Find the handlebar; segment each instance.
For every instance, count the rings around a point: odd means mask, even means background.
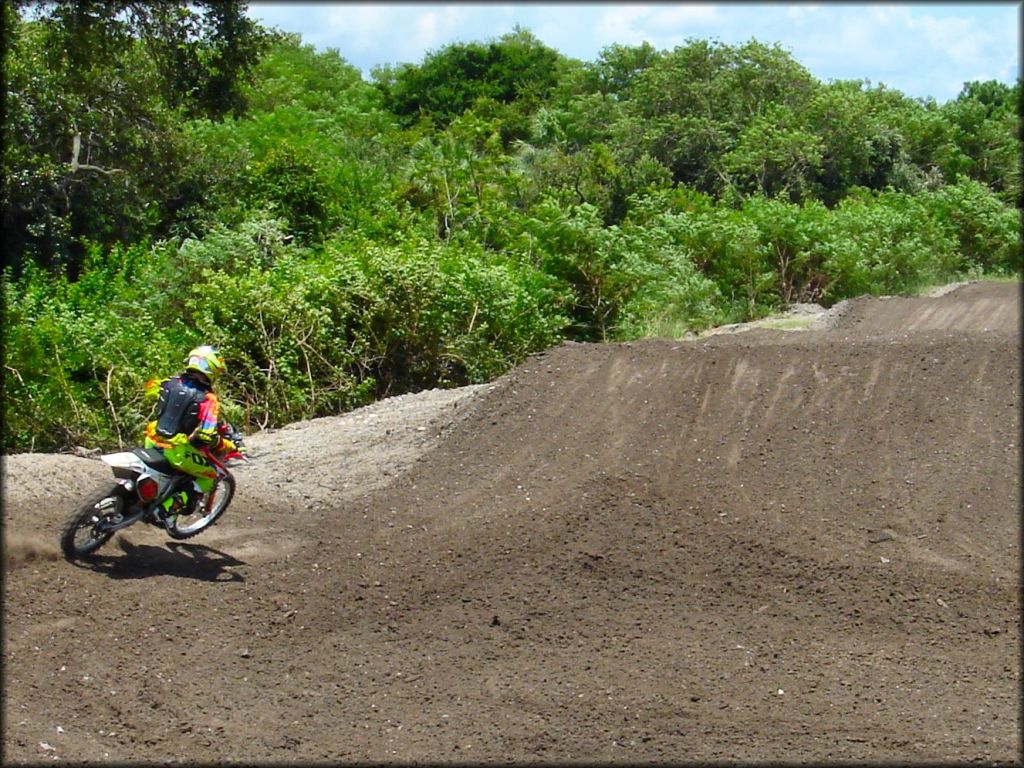
[[[248,458],[243,454],[235,450],[233,450],[219,456],[207,447],[202,447],[201,452],[217,469],[219,473],[226,474],[230,474],[230,470],[227,468],[226,463],[232,460],[238,459],[248,462]]]

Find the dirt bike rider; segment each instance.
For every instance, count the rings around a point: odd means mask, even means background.
[[[152,379],[146,383],[145,393],[147,398],[157,398],[155,418],[147,424],[145,431],[145,448],[160,448],[170,464],[194,478],[195,489],[174,494],[164,502],[165,517],[180,514],[190,514],[199,498],[212,488],[216,472],[199,449],[205,447],[217,454],[233,451],[244,452],[240,437],[229,424],[220,419],[220,400],[212,387],[227,368],[215,346],[203,345],[191,350],[185,360],[185,368],[181,373],[161,380]]]

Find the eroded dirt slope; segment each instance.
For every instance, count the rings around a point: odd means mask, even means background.
[[[491,386],[411,396],[335,419],[321,419],[250,437],[255,460],[239,471],[240,493],[223,521],[193,542],[171,545],[156,531],[131,528],[87,567],[58,560],[53,542],[65,510],[106,471],[97,461],[67,456],[5,457],[4,756],[6,761],[490,761],[1013,761],[1019,758],[1020,370],[1018,285],[978,283],[929,299],[863,299],[848,303],[823,331],[752,331],[697,340],[562,346],[533,358]]]

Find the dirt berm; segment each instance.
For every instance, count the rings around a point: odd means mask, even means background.
[[[273,763],[700,762],[1018,762],[1020,754],[1020,304],[1017,284],[973,283],[932,299],[857,299],[809,331],[754,330],[687,340],[565,346],[537,355],[492,385],[396,398],[357,412],[251,435],[253,461],[237,470],[239,493],[222,521],[196,539],[175,545],[153,528],[136,525],[106,545],[92,563],[75,565],[59,558],[55,542],[64,517],[108,471],[99,460],[66,455],[13,455],[4,459],[3,761]]]

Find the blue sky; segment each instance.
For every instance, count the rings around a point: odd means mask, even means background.
[[[614,43],[632,45],[647,41],[658,49],[670,50],[691,38],[711,38],[735,45],[751,39],[780,44],[819,79],[868,79],[915,97],[931,96],[941,102],[956,96],[965,81],[993,79],[1012,84],[1020,73],[1018,28],[1021,2],[940,4],[824,3],[526,3],[277,3],[256,1],[249,4],[249,15],[266,25],[301,34],[303,41],[320,49],[333,48],[368,77],[373,65],[421,62],[425,54],[453,42],[490,41],[520,24],[563,55],[594,62],[603,48]]]

